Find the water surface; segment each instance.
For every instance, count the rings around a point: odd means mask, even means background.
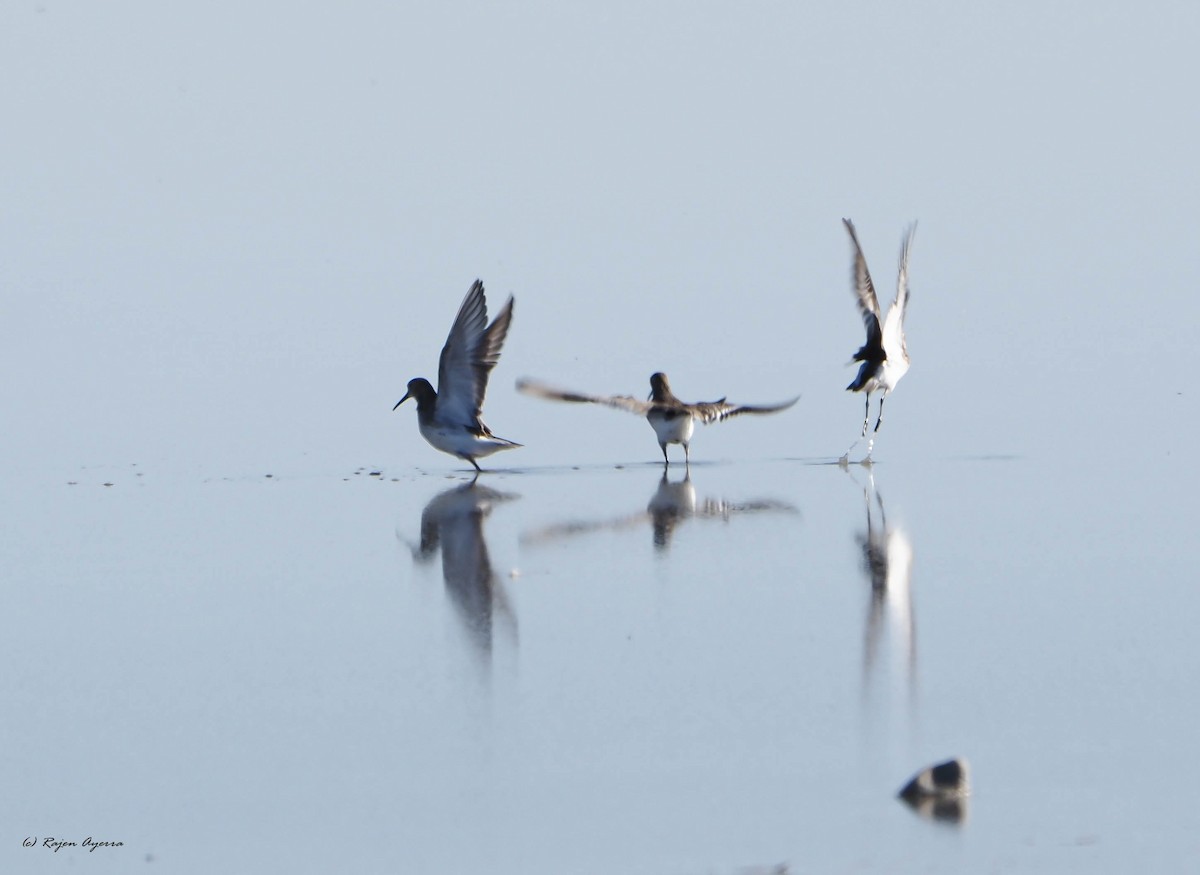
[[[1118,465],[1099,480],[1069,466],[1028,458],[952,459],[844,470],[823,460],[717,462],[663,470],[654,463],[500,469],[474,480],[452,467],[197,474],[127,468],[80,470],[55,482],[29,475],[6,515],[9,608],[4,621],[5,680],[5,784],[23,791],[7,801],[3,819],[32,834],[121,839],[124,855],[93,853],[78,864],[115,872],[149,856],[162,871],[205,872],[236,856],[254,870],[727,873],[784,865],[791,871],[1127,871],[1194,855],[1196,765],[1186,752],[1195,726],[1194,567],[1181,521],[1166,510],[1178,489],[1171,470]],[[975,790],[957,822],[929,819],[893,798],[917,768],[956,754],[971,761]],[[3,855],[24,871],[49,871],[67,855],[7,848]]]

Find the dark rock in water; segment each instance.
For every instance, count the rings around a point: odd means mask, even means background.
[[[956,758],[927,768],[915,775],[900,791],[898,796],[905,800],[927,797],[959,798],[970,794],[968,764],[964,759]]]
[[[899,791],[898,796],[923,817],[943,822],[960,823],[966,816],[966,798],[970,793],[969,771],[967,762],[959,757],[927,768],[918,773]]]

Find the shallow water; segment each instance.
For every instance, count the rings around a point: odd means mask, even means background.
[[[6,756],[4,820],[28,835],[123,840],[124,849],[87,854],[88,871],[122,871],[148,856],[162,871],[209,872],[236,858],[252,871],[324,871],[733,873],[786,865],[790,871],[1128,871],[1195,857],[1197,764],[1187,752],[1197,723],[1194,565],[1184,522],[1167,510],[1183,493],[1169,468],[1115,466],[1099,479],[1055,462],[1000,457],[841,469],[823,459],[701,463],[663,475],[660,464],[498,469],[472,482],[448,460],[441,468],[198,474],[123,468],[80,471],[55,483],[29,474],[6,512],[9,608],[4,621],[4,682]],[[924,818],[893,797],[913,771],[952,755],[971,761],[974,790],[958,823]],[[4,848],[12,871],[50,871],[69,853]]]

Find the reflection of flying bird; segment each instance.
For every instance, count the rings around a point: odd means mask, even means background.
[[[739,502],[708,498],[699,501],[689,473],[680,481],[670,481],[665,470],[648,504],[646,510],[609,520],[555,524],[521,536],[522,545],[536,545],[570,536],[605,530],[615,531],[640,527],[649,523],[653,532],[653,542],[656,549],[664,551],[668,548],[675,530],[681,522],[691,519],[722,519],[726,521],[737,514],[757,512],[799,513],[795,507],[784,502],[771,499],[761,499]]]
[[[889,623],[896,650],[903,656],[910,689],[915,679],[916,648],[915,637],[915,622],[912,605],[911,578],[913,559],[912,545],[903,530],[888,525],[883,502],[871,476],[869,489],[863,489],[867,515],[867,531],[857,537],[862,553],[862,567],[868,577],[871,589],[871,599],[864,638],[864,672],[868,677],[872,672],[881,640]],[[872,496],[878,511],[878,522],[872,516]]]
[[[493,322],[488,326],[486,301],[483,284],[477,279],[463,300],[440,356],[437,392],[424,377],[409,380],[405,396],[394,406],[393,411],[411,397],[416,400],[420,434],[435,448],[470,462],[477,472],[481,470],[475,459],[522,445],[494,436],[481,419],[481,409],[490,373],[497,363],[512,318],[513,300],[511,296]]]
[[[740,502],[706,497],[698,501],[689,472],[682,481],[671,483],[664,472],[655,493],[651,498],[647,510],[653,526],[655,547],[661,550],[666,549],[678,524],[689,519],[720,519],[727,522],[735,515],[761,512],[798,513],[797,509],[788,503],[772,499],[754,499]]]
[[[503,589],[492,567],[483,530],[483,521],[497,503],[514,499],[518,496],[499,492],[473,481],[439,493],[431,499],[422,512],[420,542],[413,550],[414,562],[429,563],[440,548],[446,590],[478,650],[485,656],[491,654],[494,612],[498,611],[516,625]]]
[[[673,443],[682,445],[685,451],[685,463],[690,463],[690,443],[696,420],[706,425],[743,414],[762,414],[778,412],[791,407],[800,396],[779,404],[754,406],[728,403],[724,398],[711,402],[685,403],[673,394],[665,374],[658,372],[650,377],[651,395],[645,401],[626,395],[608,396],[589,395],[555,388],[527,379],[518,380],[517,389],[527,394],[554,400],[600,404],[644,416],[655,431],[665,462],[669,466],[666,446]]]
[[[867,333],[866,343],[855,353],[853,360],[862,363],[854,381],[847,387],[848,391],[865,392],[864,421],[860,438],[850,447],[842,458],[846,460],[851,449],[867,435],[871,392],[882,391],[877,419],[867,453],[868,460],[873,449],[874,435],[881,426],[884,400],[909,369],[909,358],[906,347],[903,322],[909,298],[907,272],[910,245],[915,229],[915,223],[907,230],[902,242],[896,296],[886,316],[882,315],[867,265],[852,222],[848,219],[842,219],[854,246],[853,279],[857,302]]]

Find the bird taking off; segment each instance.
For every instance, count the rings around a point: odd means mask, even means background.
[[[416,399],[419,432],[434,448],[470,462],[477,472],[481,471],[476,459],[503,450],[518,448],[520,444],[495,436],[481,419],[481,410],[490,373],[497,363],[512,317],[514,299],[510,297],[494,320],[488,325],[486,300],[483,283],[476,279],[463,300],[440,356],[437,391],[424,377],[409,380],[405,396],[394,406],[393,411],[410,398]]]
[[[517,389],[523,393],[553,400],[598,404],[622,410],[645,417],[655,432],[664,458],[664,464],[669,466],[666,446],[673,443],[682,445],[685,452],[685,464],[690,464],[690,443],[696,421],[706,425],[743,414],[763,414],[781,411],[794,405],[800,396],[779,404],[756,406],[728,403],[724,398],[711,402],[685,403],[672,393],[667,377],[664,373],[658,372],[650,376],[651,394],[645,401],[626,395],[607,396],[589,395],[555,388],[527,379],[518,380]]]
[[[908,264],[910,247],[916,227],[915,223],[908,228],[902,241],[896,295],[885,317],[881,313],[875,290],[853,223],[848,219],[842,219],[853,244],[852,278],[857,302],[867,334],[866,343],[853,355],[853,360],[861,363],[857,376],[846,390],[865,393],[864,422],[860,436],[841,458],[842,463],[848,461],[849,452],[867,435],[870,415],[870,397],[872,392],[881,391],[877,420],[868,447],[866,459],[870,459],[875,434],[881,426],[884,400],[909,369],[909,357],[906,346],[903,323],[909,297],[908,284]]]

